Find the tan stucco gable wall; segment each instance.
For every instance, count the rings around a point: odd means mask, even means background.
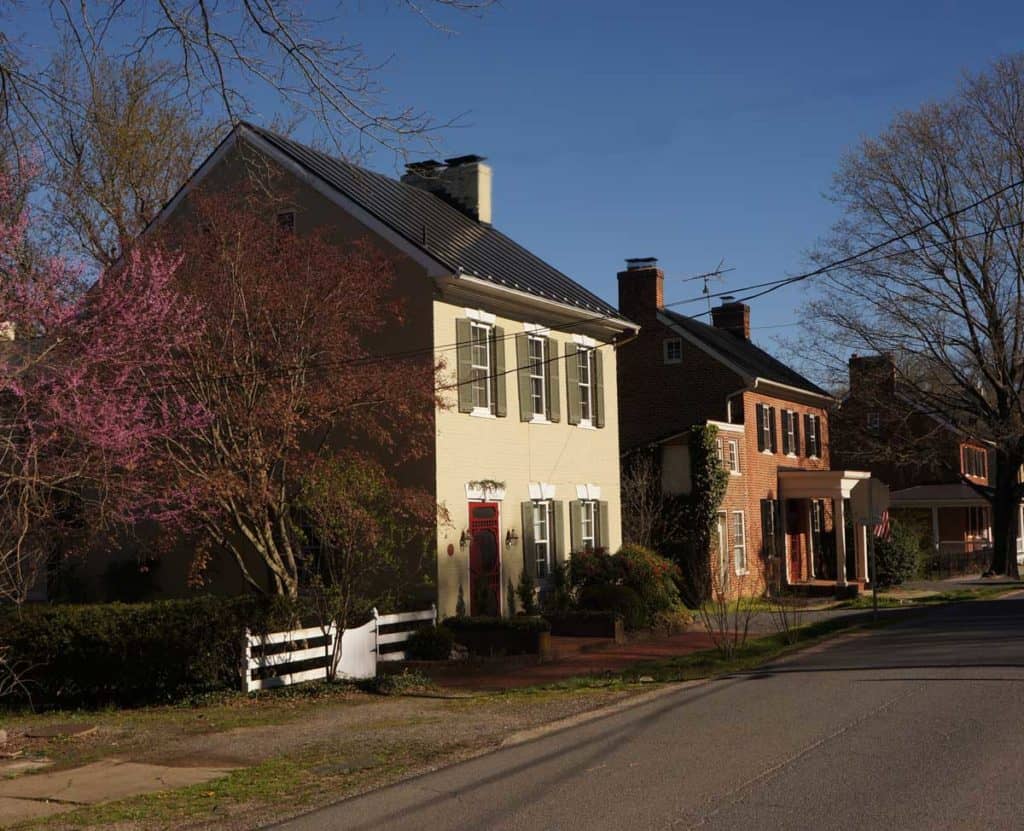
[[[548,335],[559,342],[561,359],[559,389],[561,420],[557,423],[536,424],[520,420],[518,394],[514,370],[505,375],[509,414],[501,418],[482,418],[458,411],[454,393],[446,394],[451,407],[438,412],[436,420],[437,497],[450,514],[450,525],[440,525],[437,542],[439,611],[443,615],[453,615],[461,583],[466,604],[470,608],[469,563],[470,546],[460,547],[460,535],[470,527],[466,483],[488,479],[505,483],[504,497],[499,506],[499,547],[501,559],[501,610],[507,613],[504,595],[508,580],[518,581],[524,562],[521,504],[530,500],[530,482],[555,486],[554,500],[565,503],[565,520],[555,543],[561,552],[570,552],[568,503],[577,499],[577,485],[598,485],[601,501],[608,501],[608,549],[617,550],[621,543],[616,350],[610,345],[602,346],[605,426],[597,429],[568,424],[564,364],[565,344],[573,342],[573,333],[555,330]],[[466,316],[466,306],[434,301],[434,342],[441,348],[456,342],[456,320]],[[498,316],[494,323],[504,329],[505,339],[497,344],[504,351],[506,371],[516,368],[514,334],[524,332],[524,320]],[[455,350],[441,351],[453,380],[456,372]],[[520,540],[505,548],[505,535],[512,529]]]

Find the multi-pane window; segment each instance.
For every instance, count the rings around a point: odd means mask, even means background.
[[[598,504],[596,500],[585,500],[580,502],[580,520],[581,542],[584,550],[592,550],[597,548],[598,542]]]
[[[716,440],[715,448],[716,456],[721,467],[725,468],[725,457],[724,453],[723,440],[720,438]]]
[[[758,404],[759,449],[766,452],[775,452],[776,447],[774,409],[773,407]]]
[[[577,349],[578,373],[578,385],[580,400],[580,411],[581,423],[590,424],[594,418],[593,407],[593,384],[595,356],[592,348],[582,348]]]
[[[732,530],[733,555],[736,572],[740,574],[747,572],[747,557],[745,531],[745,519],[743,511],[734,511],[732,514]]]
[[[820,416],[808,414],[806,417],[806,436],[807,454],[811,457],[820,457],[821,453]]]
[[[782,410],[782,440],[783,452],[788,455],[795,455],[797,452],[797,433],[798,429],[797,422],[799,417],[797,413],[789,410]]]
[[[779,530],[778,504],[777,500],[763,499],[761,503],[762,542],[765,554],[769,558],[777,556],[779,552]]]
[[[680,363],[682,358],[682,342],[680,338],[672,338],[663,341],[664,357],[664,363],[669,364]]]
[[[967,507],[967,522],[966,535],[968,539],[977,540],[989,540],[989,525],[988,508],[979,506],[978,507]]]
[[[552,546],[551,541],[552,515],[552,506],[550,501],[538,501],[533,503],[533,535],[534,555],[536,562],[536,577],[541,578],[547,577],[551,571],[551,562]]]
[[[728,452],[726,457],[728,469],[731,473],[740,473],[740,465],[738,445],[738,441],[734,439],[729,439],[727,443]]]
[[[964,472],[966,475],[978,478],[987,478],[988,473],[987,468],[987,455],[985,451],[981,449],[969,447],[963,448],[963,462]]]
[[[492,392],[492,369],[493,328],[487,324],[480,323],[473,321],[471,325],[472,390],[474,409],[494,413],[494,402]]]
[[[547,369],[545,349],[547,339],[537,336],[528,337],[531,407],[531,411],[535,418],[545,418],[547,413],[546,404],[546,375]]]

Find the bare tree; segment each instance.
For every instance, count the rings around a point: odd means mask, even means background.
[[[844,214],[815,256],[819,262],[846,261],[821,275],[818,294],[807,311],[817,352],[837,373],[851,350],[893,354],[899,387],[917,412],[947,421],[968,436],[992,445],[996,464],[991,487],[963,480],[991,502],[993,518],[993,571],[1017,576],[1015,550],[1017,507],[1024,492],[1019,476],[1024,457],[1024,152],[1024,54],[998,60],[986,74],[967,76],[953,98],[899,115],[880,137],[865,140],[845,158],[834,180],[833,196]],[[852,255],[871,248],[868,256]]]
[[[77,48],[80,61],[90,66],[105,54],[116,61],[153,63],[162,59],[173,69],[167,80],[191,113],[217,112],[216,121],[232,122],[258,111],[257,102],[269,92],[286,108],[317,121],[328,138],[358,146],[366,141],[399,148],[410,137],[424,136],[439,125],[417,108],[387,106],[380,72],[391,56],[372,57],[351,32],[356,28],[350,6],[337,1],[335,16],[317,16],[303,0],[126,0],[48,0],[54,31]],[[49,138],[45,113],[54,109],[78,112],[83,104],[62,86],[57,66],[41,51],[19,41],[17,23],[21,5],[15,0],[0,0],[0,126],[25,123]],[[394,0],[395,5],[422,18],[430,26],[450,33],[449,23],[459,14],[480,12],[495,0]]]
[[[624,542],[638,545],[654,550],[660,550],[666,542],[672,542],[678,538],[684,518],[684,511],[678,499],[669,496],[663,491],[661,470],[656,451],[645,448],[627,453],[622,460],[621,471],[621,489]]]
[[[69,43],[55,65],[62,89],[81,106],[50,108],[46,124],[50,150],[48,183],[53,230],[63,237],[69,237],[73,247],[103,267],[114,264],[129,241],[138,235],[214,145],[218,131],[217,126],[195,116],[174,89],[176,71],[165,63],[149,64],[139,59],[130,62],[116,61],[101,53],[92,61],[82,62],[78,48]]]

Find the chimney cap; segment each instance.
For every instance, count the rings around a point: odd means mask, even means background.
[[[656,267],[658,262],[657,257],[642,257],[638,258],[626,258],[627,270],[637,270]]]
[[[405,165],[408,172],[428,172],[445,166],[441,162],[434,159],[408,163]]]
[[[450,167],[455,167],[468,164],[482,162],[486,160],[486,157],[474,154],[468,154],[466,155],[458,156],[445,159],[445,163]]]

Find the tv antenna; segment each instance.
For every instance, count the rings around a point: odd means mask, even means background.
[[[723,257],[714,270],[695,275],[684,279],[685,283],[699,280],[703,280],[703,288],[702,293],[707,299],[708,311],[710,314],[712,308],[711,289],[711,282],[724,280],[724,274],[735,270],[735,268],[723,268],[725,261]]]

